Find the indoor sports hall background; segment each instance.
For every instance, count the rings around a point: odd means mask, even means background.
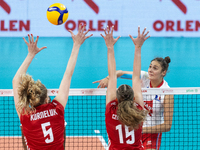
[[[35,80],[40,79],[44,85],[49,89],[58,89],[59,85],[64,73],[71,51],[73,44],[70,33],[66,30],[71,29],[76,35],[78,23],[85,23],[87,29],[91,28],[90,34],[94,34],[94,36],[86,40],[81,47],[76,66],[72,79],[71,86],[72,89],[95,88],[99,85],[91,82],[104,78],[108,74],[107,67],[107,56],[106,47],[103,39],[100,34],[107,25],[114,25],[114,36],[122,36],[115,45],[115,51],[116,65],[118,70],[132,70],[133,64],[134,45],[128,35],[137,36],[137,28],[140,24],[141,32],[145,26],[150,32],[151,37],[144,44],[142,48],[142,70],[147,71],[151,60],[157,56],[162,57],[170,56],[171,62],[169,65],[169,71],[165,78],[171,87],[199,87],[200,61],[200,31],[200,17],[199,0],[148,0],[136,1],[128,0],[124,1],[120,0],[58,0],[60,1],[52,0],[45,1],[37,0],[32,1],[20,0],[0,0],[0,7],[0,89],[12,89],[12,80],[19,66],[20,66],[27,54],[27,47],[22,38],[32,33],[35,36],[40,36],[38,44],[38,47],[46,46],[48,48],[37,54],[27,72],[32,75]],[[64,4],[67,8],[69,12],[69,17],[66,23],[60,26],[56,26],[49,23],[46,17],[46,9],[52,4],[58,2]],[[131,81],[119,79],[117,85],[124,83],[131,85]],[[2,121],[8,121],[1,117],[1,121],[0,133],[5,133]],[[19,126],[19,121],[15,121],[14,126]],[[9,112],[9,106],[6,110],[0,112]],[[199,137],[199,129],[195,131]],[[21,136],[20,132],[13,134]],[[2,98],[0,104],[4,104]],[[189,150],[189,147],[184,148]]]

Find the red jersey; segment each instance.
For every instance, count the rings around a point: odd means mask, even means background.
[[[122,125],[118,119],[118,117],[116,113],[117,111],[118,102],[117,100],[113,100],[106,105],[106,114],[105,112],[106,120],[106,127],[108,135],[109,141],[109,150],[143,150],[142,139],[142,125],[138,128],[140,129],[130,131],[129,128],[129,127]],[[137,108],[141,110],[144,109],[139,105],[137,105]]]
[[[36,112],[32,114],[25,115],[21,115],[20,119],[22,126],[23,134],[24,134],[28,150],[64,150],[64,145],[63,147],[64,139],[64,108],[58,101],[54,100],[52,102],[48,104],[44,104],[37,107],[36,108]]]

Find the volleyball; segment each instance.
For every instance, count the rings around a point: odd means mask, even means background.
[[[53,4],[52,5],[48,7],[47,12],[47,18],[49,22],[55,25],[60,25],[64,23],[68,18],[68,11],[66,7],[64,7],[66,6],[60,3],[55,3]]]

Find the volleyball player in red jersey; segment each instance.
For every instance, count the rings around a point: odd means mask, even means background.
[[[145,40],[151,36],[146,37],[149,31],[145,34],[146,27],[140,35],[140,27],[138,27],[138,37],[134,38],[130,35],[131,38],[135,46],[135,51],[134,58],[132,82],[132,88],[128,85],[122,85],[116,90],[117,81],[116,70],[116,66],[114,54],[114,45],[119,38],[118,36],[115,40],[113,37],[113,26],[110,33],[108,26],[104,31],[106,36],[101,35],[104,39],[107,47],[108,67],[109,78],[107,91],[106,96],[106,114],[105,112],[106,120],[106,127],[108,135],[109,141],[109,150],[143,150],[142,139],[141,141],[142,131],[142,123],[145,119],[147,112],[143,110],[144,104],[141,89],[140,77],[141,63],[141,48]]]
[[[23,38],[28,47],[28,54],[24,61],[18,70],[13,79],[13,86],[14,98],[16,109],[22,125],[22,128],[28,150],[63,150],[64,148],[63,144],[64,140],[64,109],[66,105],[68,98],[69,91],[70,87],[71,79],[76,63],[80,47],[86,39],[93,35],[85,36],[89,31],[88,29],[85,33],[85,26],[79,25],[78,34],[75,36],[71,30],[68,31],[71,33],[73,41],[73,46],[72,50],[71,55],[68,62],[67,67],[60,85],[58,94],[51,103],[48,103],[48,99],[47,90],[45,86],[39,81],[34,81],[32,77],[26,74],[28,68],[36,54],[47,47],[37,48],[38,37],[36,38],[35,43],[32,33],[30,37],[28,34],[29,43]]]

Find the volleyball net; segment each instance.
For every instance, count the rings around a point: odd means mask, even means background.
[[[105,121],[105,109],[106,89],[70,89],[68,102],[65,108],[66,134],[65,149],[70,150],[103,150],[108,149],[108,138],[106,130]],[[143,97],[145,100],[149,101],[146,106],[147,107],[151,106],[156,107],[165,96],[166,99],[166,95],[173,95],[173,100],[168,100],[173,102],[173,108],[168,109],[169,111],[173,111],[173,118],[172,125],[170,131],[162,133],[161,143],[160,150],[179,150],[200,149],[200,87],[196,87],[194,88],[178,88],[160,89],[162,88],[154,89],[142,89]],[[20,122],[17,114],[15,108],[12,90],[0,90],[0,150],[18,150],[23,149],[22,140],[22,136],[20,126]],[[52,101],[57,94],[59,89],[48,89],[48,94],[51,98]],[[151,110],[152,111],[160,111],[155,109]],[[126,138],[131,140],[131,136]],[[154,100],[156,102],[154,105]]]

